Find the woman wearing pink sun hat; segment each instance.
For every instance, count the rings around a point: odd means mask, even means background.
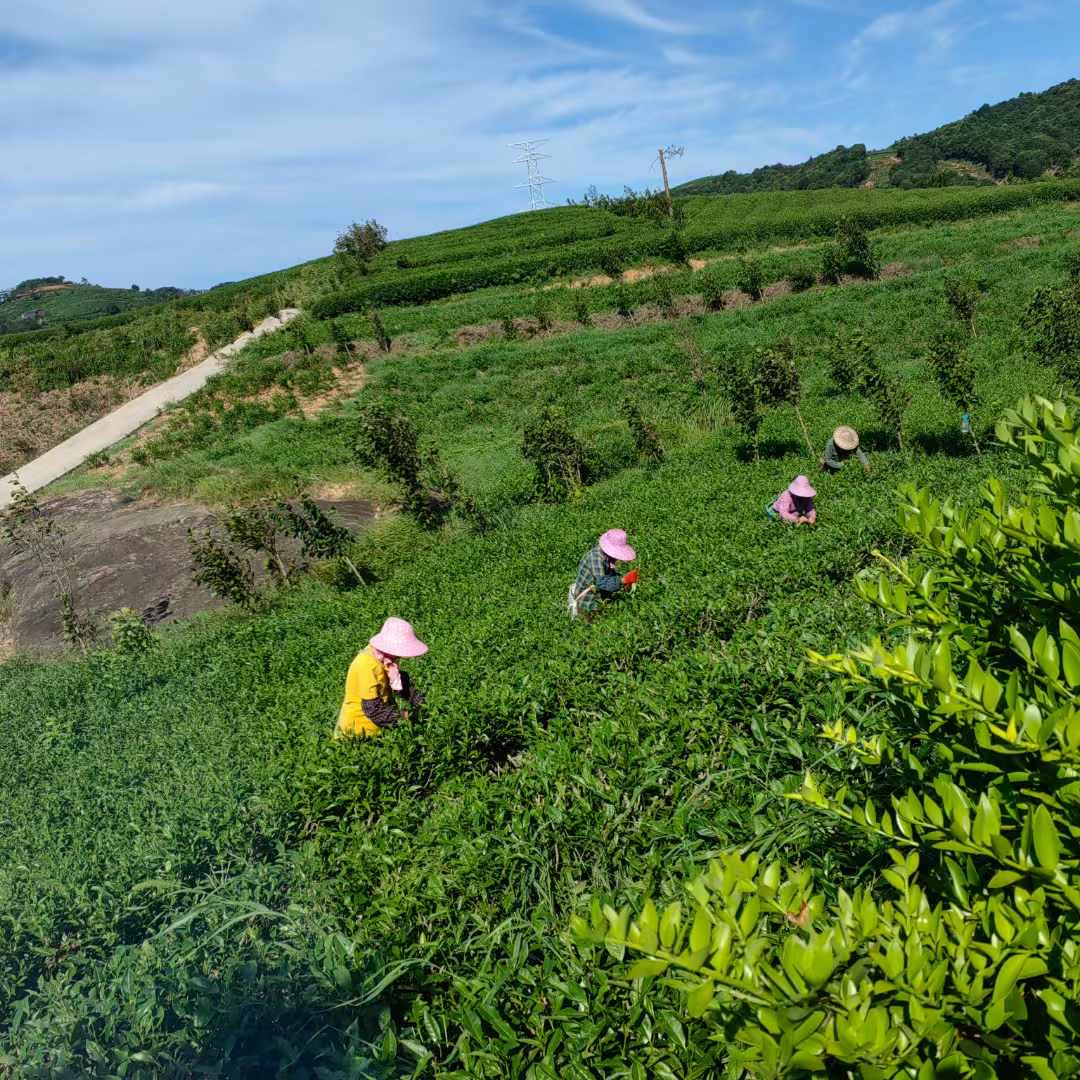
[[[394,698],[404,699],[413,710],[420,709],[424,697],[412,686],[408,675],[400,670],[398,660],[424,655],[429,647],[419,639],[410,623],[400,618],[390,617],[353,661],[347,674],[345,696],[334,733],[335,738],[347,736],[375,736],[399,722],[403,715]]]
[[[636,560],[636,553],[627,540],[627,533],[621,529],[609,529],[601,535],[596,545],[585,554],[580,562],[576,580],[571,586],[568,596],[568,609],[572,618],[576,618],[579,614],[594,612],[600,599],[612,599],[622,590],[632,588],[638,579],[637,569],[621,575],[617,571],[616,563]]]
[[[766,515],[775,520],[779,520],[791,524],[814,524],[816,520],[816,509],[813,502],[816,492],[805,475],[799,474],[766,510]]]

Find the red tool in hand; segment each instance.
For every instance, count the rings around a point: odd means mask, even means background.
[[[622,581],[624,587],[629,588],[637,583],[639,576],[638,569],[633,569],[623,576]]]

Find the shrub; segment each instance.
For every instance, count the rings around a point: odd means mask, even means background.
[[[801,394],[801,383],[796,362],[796,345],[792,338],[784,337],[775,342],[771,347],[754,351],[753,370],[758,387],[758,399],[763,407],[790,404],[793,408],[810,455],[814,456],[814,449],[800,408]]]
[[[523,455],[535,467],[534,492],[538,499],[549,502],[561,502],[576,494],[587,483],[586,449],[574,434],[564,414],[559,409],[545,408],[540,415],[525,427],[522,446]]]
[[[756,357],[742,356],[737,358],[728,353],[720,367],[721,383],[730,400],[732,416],[740,428],[745,439],[751,447],[754,460],[759,460],[759,434],[763,416],[763,403],[761,399],[761,385],[756,377],[753,362]]]
[[[624,318],[628,318],[632,317],[634,310],[633,297],[629,287],[621,283],[615,288],[615,302],[617,314]]]
[[[372,218],[362,225],[355,223],[337,237],[334,247],[334,253],[343,263],[360,272],[367,272],[367,263],[386,247],[388,230]]]
[[[847,217],[841,219],[837,227],[837,239],[843,247],[846,272],[868,279],[876,278],[880,270],[879,262],[873,250],[868,229],[860,219],[855,217]]]
[[[128,607],[112,612],[109,618],[113,646],[120,655],[140,655],[149,651],[154,647],[155,641],[154,635],[138,613]]]
[[[845,273],[868,279],[876,278],[880,270],[879,263],[874,252],[867,227],[858,217],[842,217],[835,226],[833,241],[825,246],[822,257],[822,278],[826,283],[837,284]]]
[[[821,279],[826,284],[839,284],[844,273],[845,263],[843,248],[837,242],[829,242],[823,250],[822,259]]]
[[[859,365],[857,376],[859,389],[873,404],[885,428],[893,432],[900,450],[904,451],[903,423],[910,397],[900,380],[895,376],[885,371],[874,348],[863,337],[856,355]]]
[[[863,365],[863,357],[871,348],[869,342],[863,334],[857,332],[852,334],[838,333],[833,337],[828,347],[826,359],[831,381],[836,392],[854,392],[858,387],[858,375]]]
[[[811,267],[805,266],[799,266],[792,270],[788,279],[793,291],[798,292],[805,291],[811,288],[817,284],[817,276]]]
[[[512,311],[508,309],[500,315],[500,324],[504,337],[508,340],[515,340],[518,335],[518,329]]]
[[[1076,727],[1080,722],[1080,637],[1076,632],[1075,534],[1080,500],[1080,442],[1076,405],[1026,400],[998,426],[1000,439],[1025,453],[1040,479],[1012,505],[998,479],[987,482],[978,508],[960,509],[911,486],[902,490],[901,521],[915,554],[858,583],[859,593],[893,622],[888,634],[846,654],[810,655],[814,663],[836,674],[862,704],[891,718],[884,732],[861,731],[839,719],[821,734],[850,765],[846,785],[825,791],[808,771],[799,798],[837,822],[891,846],[879,887],[841,888],[831,903],[816,887],[809,868],[790,872],[743,851],[722,855],[661,913],[649,900],[636,917],[593,900],[592,920],[574,919],[573,931],[586,948],[602,942],[619,957],[627,949],[643,956],[628,972],[649,992],[654,978],[686,990],[685,1013],[708,1024],[729,1048],[732,1065],[753,1075],[920,1076],[1073,1076],[1080,1070],[1074,990],[1080,977],[1080,845],[1075,822]]]
[[[614,248],[607,248],[601,254],[599,260],[599,265],[602,272],[615,280],[621,278],[622,271],[624,263],[624,258],[621,252]]]
[[[719,272],[714,268],[710,267],[703,271],[701,277],[703,302],[708,311],[722,311],[725,305],[725,292]]]
[[[753,301],[762,300],[764,283],[764,273],[758,260],[745,253],[739,256],[738,265],[738,287]]]
[[[1071,388],[1080,389],[1080,283],[1070,283],[1061,288],[1041,287],[1035,291],[1022,316],[1022,325],[1027,334],[1030,347],[1043,362],[1055,369],[1061,379]]]
[[[687,265],[689,260],[689,249],[681,230],[676,228],[672,231],[663,251],[663,255],[672,262],[680,266]]]
[[[248,561],[210,531],[198,536],[189,528],[188,539],[193,565],[193,581],[206,589],[213,595],[227,602],[251,610],[258,606],[258,595],[255,587],[254,576]]]
[[[665,454],[663,445],[655,428],[646,421],[640,407],[629,398],[625,398],[622,404],[622,413],[627,422],[634,439],[635,447],[639,458],[649,463],[657,463],[663,460]]]
[[[661,314],[666,318],[674,318],[677,313],[675,295],[670,281],[666,274],[658,274],[652,281],[652,292]]]
[[[59,604],[63,639],[68,644],[86,654],[97,636],[97,624],[92,612],[84,612],[77,600],[79,585],[77,565],[69,546],[66,532],[56,520],[41,509],[33,495],[20,484],[15,484],[9,508],[0,512],[0,539],[10,545],[13,554],[29,557],[37,568],[39,573],[49,581],[52,594]],[[9,586],[4,598],[5,607],[11,592]]]
[[[945,278],[944,287],[945,299],[956,318],[967,327],[972,336],[976,336],[975,315],[981,291],[978,285],[967,277],[950,275]]]
[[[435,449],[421,450],[419,432],[409,417],[379,401],[368,401],[358,412],[354,453],[360,464],[381,469],[403,488],[403,508],[426,528],[434,528],[443,523],[453,510],[459,494],[459,483],[444,465]]]
[[[1066,256],[1064,262],[1067,278],[1074,285],[1080,286],[1080,253],[1071,253]]]
[[[392,340],[386,328],[380,313],[376,308],[372,307],[368,309],[367,316],[373,336],[382,352],[389,353],[392,348]]]
[[[975,447],[980,449],[970,424],[970,416],[976,399],[975,368],[969,351],[968,344],[956,330],[950,327],[941,329],[932,336],[927,345],[926,359],[942,396],[961,411],[967,419],[966,428],[971,432]]]
[[[536,296],[534,307],[534,314],[539,330],[543,332],[551,330],[554,323],[551,295],[544,291],[539,291]]]
[[[573,299],[574,313],[575,319],[583,326],[587,327],[592,325],[592,317],[589,309],[587,297],[583,290],[577,290]]]

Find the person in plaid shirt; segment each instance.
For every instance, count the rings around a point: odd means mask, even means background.
[[[625,531],[620,529],[610,529],[600,537],[597,544],[584,555],[579,565],[577,576],[568,593],[568,609],[573,619],[582,613],[592,613],[601,600],[611,600],[622,590],[631,588],[637,582],[638,574],[635,569],[621,576],[617,569],[617,562],[633,562],[637,556],[634,550],[628,543]]]

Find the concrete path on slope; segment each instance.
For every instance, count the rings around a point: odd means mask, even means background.
[[[107,449],[135,432],[168,406],[183,400],[203,387],[209,379],[225,370],[228,360],[252,341],[280,329],[301,313],[298,309],[287,308],[265,320],[197,365],[157,385],[93,423],[47,452],[0,480],[0,511],[12,503],[16,483],[30,492],[37,491],[81,465],[93,454]]]

